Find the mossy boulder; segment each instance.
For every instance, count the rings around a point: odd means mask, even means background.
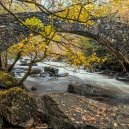
[[[17,86],[22,87],[23,87],[23,85],[19,85],[18,82],[19,81],[8,73],[1,71],[0,72],[0,87],[3,88],[8,89],[14,87],[19,87]]]
[[[8,90],[1,91],[0,94],[0,116],[2,117],[11,124],[14,125],[20,126],[23,125],[24,122],[28,121],[37,110],[37,106],[34,100],[35,99],[32,99],[30,95],[24,90],[20,88],[14,87],[16,88],[12,88]]]

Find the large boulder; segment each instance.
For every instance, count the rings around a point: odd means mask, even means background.
[[[24,88],[24,85],[23,84],[21,85],[18,84],[18,80],[12,76],[8,73],[6,73],[2,71],[0,71],[0,88],[4,89],[2,88],[7,89],[14,87],[20,87]]]
[[[0,116],[10,123],[10,124],[18,126],[23,126],[24,124],[24,127],[31,126],[33,123],[33,118],[31,118],[33,114],[37,111],[37,106],[35,102],[28,93],[24,90],[20,88],[11,88],[11,89],[3,91],[0,92]],[[26,122],[30,122],[32,124],[25,124]]]
[[[53,94],[48,94],[43,96],[41,105],[39,105],[40,110],[42,111],[45,118],[48,121],[49,125],[49,126],[53,126],[54,129],[120,129],[125,128],[123,129],[128,129],[129,125],[129,106],[125,105],[126,106],[117,106],[117,107],[105,104],[98,101],[87,98],[83,96],[73,94],[69,93],[63,93],[57,94],[51,93]],[[41,101],[40,99],[39,103]]]

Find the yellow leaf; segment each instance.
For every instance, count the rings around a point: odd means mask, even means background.
[[[115,113],[110,113],[110,116],[115,116]]]

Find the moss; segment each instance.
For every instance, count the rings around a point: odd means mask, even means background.
[[[5,90],[0,92],[0,96],[3,95],[7,95],[9,93],[14,93],[15,94],[19,92],[20,93],[26,93],[21,91],[23,91],[23,89],[16,87],[13,88],[9,88],[11,89]],[[27,94],[28,96],[30,95],[28,94]]]
[[[15,81],[16,79],[9,74],[2,71],[0,71],[0,79],[6,79],[7,78]]]
[[[12,76],[8,73],[6,73],[2,71],[0,71],[0,86],[4,86],[4,88],[8,88],[7,89],[18,86],[18,82],[17,79]]]
[[[12,85],[14,83],[11,81],[6,81],[5,84],[8,85]]]

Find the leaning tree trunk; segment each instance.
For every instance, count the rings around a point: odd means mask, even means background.
[[[34,61],[30,61],[28,70],[27,71],[20,81],[19,80],[19,84],[21,84],[26,80],[29,75],[30,75],[33,62]]]
[[[20,59],[21,55],[21,51],[20,50],[17,54],[17,56],[14,61],[12,65],[11,63],[11,65],[8,69],[8,70],[6,71],[11,72],[14,66],[19,59]]]

